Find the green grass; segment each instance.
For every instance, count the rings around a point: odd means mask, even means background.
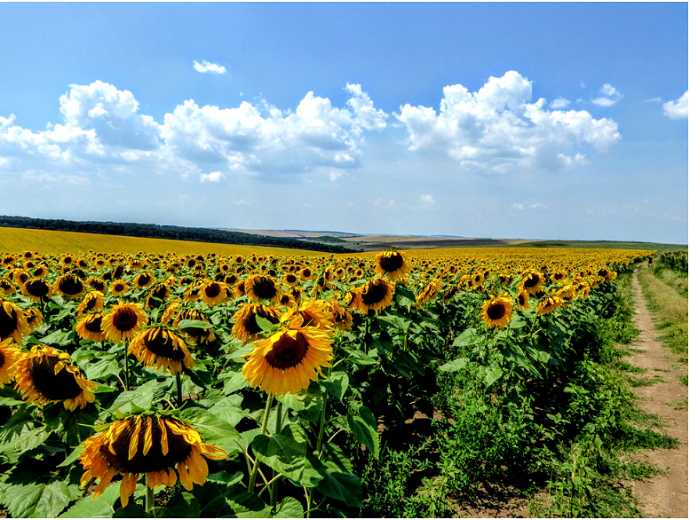
[[[668,405],[679,411],[684,410],[688,411],[688,402],[687,395],[683,401],[672,401],[665,403]]]
[[[630,378],[630,385],[633,387],[645,387],[654,385],[665,381],[663,378],[657,375],[647,378]]]
[[[688,375],[680,375],[682,376],[678,376],[679,381],[685,386],[688,386]]]

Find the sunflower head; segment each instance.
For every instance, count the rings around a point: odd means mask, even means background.
[[[358,291],[357,298],[353,299],[353,303],[359,311],[366,313],[371,310],[377,312],[389,306],[392,302],[395,290],[394,284],[383,278],[378,277],[371,280],[362,286]]]
[[[101,291],[93,290],[86,294],[86,295],[77,309],[77,316],[80,316],[88,312],[95,312],[103,310],[104,306],[104,295]]]
[[[523,277],[519,285],[519,290],[525,290],[531,295],[535,295],[539,290],[544,281],[544,278],[540,272],[535,270],[533,270],[526,273]]]
[[[23,311],[14,303],[0,300],[0,341],[11,337],[18,345],[23,345],[23,336],[28,336],[31,331]]]
[[[196,430],[179,419],[157,413],[145,413],[128,416],[111,424],[107,429],[87,439],[80,455],[81,463],[85,470],[80,485],[85,488],[94,478],[100,480],[94,491],[94,498],[100,496],[116,475],[121,474],[120,496],[122,507],[126,507],[141,474],[146,474],[146,484],[152,489],[160,485],[174,486],[179,476],[180,483],[188,491],[192,489],[194,484],[203,485],[208,475],[208,466],[203,457],[219,461],[228,455],[216,446],[204,443]]]
[[[547,314],[564,305],[564,301],[560,297],[556,295],[548,295],[540,300],[536,310],[537,314],[543,315]]]
[[[256,317],[259,316],[274,324],[280,323],[280,313],[278,309],[260,304],[242,304],[239,309],[235,313],[232,318],[235,323],[233,326],[231,333],[233,337],[246,341],[250,341],[259,338],[262,332],[261,328],[256,321]]]
[[[23,311],[27,324],[32,331],[39,327],[43,324],[43,314],[39,309],[35,308],[28,308]]]
[[[29,354],[25,355],[13,366],[12,371],[16,382],[15,387],[21,393],[24,400],[42,406],[49,403],[62,403],[67,410],[73,411],[77,408],[84,408],[87,404],[95,400],[92,390],[96,388],[95,384],[87,380],[81,375],[78,367],[73,363],[69,354],[44,345],[35,345]]]
[[[1,294],[6,296],[10,295],[14,293],[16,289],[14,283],[6,278],[2,278],[1,280],[0,278],[0,292]]]
[[[267,300],[272,304],[275,304],[280,299],[281,291],[279,286],[276,281],[272,277],[265,275],[255,275],[247,278],[245,285],[245,292],[249,299],[254,301]]]
[[[22,287],[22,293],[27,296],[32,300],[36,302],[44,301],[50,298],[52,294],[52,287],[46,282],[40,278],[33,278],[25,282]]]
[[[435,279],[428,283],[416,297],[416,302],[420,305],[424,305],[434,298],[438,293],[442,287],[442,281],[439,279]]]
[[[323,378],[322,367],[329,367],[333,355],[331,346],[333,339],[327,331],[310,327],[302,327],[282,330],[265,339],[255,342],[253,351],[245,355],[249,358],[243,369],[242,373],[255,388],[260,388],[268,394],[281,395],[288,393],[296,393],[308,388],[311,380],[317,380],[319,373]]]
[[[484,302],[482,309],[482,318],[488,328],[503,328],[508,325],[512,316],[513,306],[512,298],[506,293],[502,293],[501,295],[495,296]]]
[[[209,281],[200,285],[199,292],[199,297],[203,303],[210,307],[218,305],[226,301],[227,297],[226,285],[224,283],[215,281]]]
[[[103,319],[102,328],[108,340],[113,341],[120,342],[133,339],[134,337],[148,321],[148,319],[140,304],[129,303],[125,303],[121,302],[114,306]]]
[[[68,299],[77,299],[82,295],[85,290],[85,285],[75,274],[69,273],[71,274],[65,274],[57,278],[53,288],[55,292],[56,292]]]
[[[172,331],[159,327],[154,327],[141,332],[134,338],[130,344],[128,352],[136,356],[142,364],[149,367],[162,368],[174,375],[182,373],[184,369],[189,369],[194,366],[194,362],[188,349],[183,339]]]
[[[375,269],[376,273],[382,276],[385,275],[392,280],[396,280],[405,274],[405,272],[409,270],[409,265],[402,254],[398,251],[385,251],[378,254],[375,258]]]
[[[518,305],[518,309],[522,310],[526,310],[530,308],[529,300],[530,296],[526,290],[522,290],[517,294],[516,299]]]
[[[333,320],[333,315],[327,303],[321,300],[308,300],[301,303],[298,308],[292,308],[283,316],[282,321],[288,322],[294,327],[314,327],[322,329],[332,329],[334,325]]]
[[[13,377],[11,370],[15,363],[25,355],[14,343],[11,338],[0,341],[0,389],[12,381]]]
[[[105,315],[101,312],[86,313],[76,325],[76,331],[79,337],[96,342],[103,342],[106,338],[103,328],[103,319]]]
[[[353,319],[351,314],[342,306],[335,300],[329,300],[327,303],[332,315],[334,324],[339,330],[351,330],[353,323]]]

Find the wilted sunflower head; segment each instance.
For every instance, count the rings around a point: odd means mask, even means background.
[[[279,286],[275,280],[272,277],[264,275],[255,275],[247,278],[245,285],[245,292],[248,298],[253,301],[268,300],[271,304],[275,304],[280,299],[281,291]]]
[[[15,387],[21,393],[24,400],[41,406],[50,403],[62,403],[67,410],[73,411],[77,408],[84,408],[87,404],[95,400],[92,390],[96,388],[95,384],[87,380],[81,375],[78,367],[73,363],[69,354],[44,345],[35,345],[29,354],[22,357],[14,366],[12,370],[16,383]]]
[[[77,324],[76,329],[77,334],[82,338],[97,342],[101,342],[105,340],[105,334],[103,330],[103,323],[104,313],[100,312],[95,312],[84,315]]]
[[[273,395],[282,395],[286,393],[297,393],[307,388],[312,380],[317,380],[319,374],[324,378],[321,368],[330,366],[329,362],[333,356],[331,345],[333,340],[327,331],[311,327],[282,330],[265,339],[256,342],[252,351],[244,356],[249,358],[242,372],[252,386]]]
[[[512,316],[513,307],[512,298],[506,293],[502,293],[501,295],[492,297],[483,304],[482,311],[482,318],[488,328],[503,328],[508,325]]]
[[[5,384],[7,384],[11,382],[13,378],[13,374],[10,369],[14,366],[14,364],[22,358],[25,354],[14,344],[13,339],[9,338],[0,342],[0,388],[3,388]]]
[[[231,333],[233,337],[246,341],[250,341],[259,338],[262,331],[256,320],[257,315],[263,318],[274,324],[280,323],[280,313],[278,309],[260,304],[253,304],[245,303],[236,311],[232,318],[235,323],[232,329]]]
[[[85,284],[74,274],[65,274],[57,278],[53,288],[55,292],[56,292],[68,299],[78,299],[85,290]]]
[[[409,270],[409,265],[402,254],[397,251],[385,251],[378,254],[375,258],[375,269],[376,273],[382,276],[385,274],[390,280],[396,280],[405,274],[405,272]]]
[[[341,330],[351,330],[353,322],[352,315],[342,306],[338,302],[334,300],[328,300],[328,305],[333,317],[333,321],[336,327]]]
[[[79,306],[77,308],[77,316],[80,316],[85,313],[90,312],[101,311],[104,307],[104,295],[101,291],[93,290],[86,294],[86,295]]]
[[[225,459],[227,455],[223,450],[214,445],[204,443],[197,431],[179,419],[157,413],[145,413],[128,416],[111,424],[107,429],[87,439],[80,455],[81,463],[85,470],[81,480],[81,487],[86,487],[94,477],[100,480],[94,491],[93,499],[99,497],[110,484],[113,477],[121,473],[123,477],[120,487],[120,498],[122,507],[126,507],[141,474],[146,474],[146,484],[152,489],[160,485],[174,486],[179,475],[180,482],[186,490],[191,491],[194,484],[203,485],[208,475],[208,466],[203,457],[215,460]]]
[[[130,344],[128,352],[134,355],[144,366],[162,368],[173,375],[182,373],[184,368],[189,369],[194,366],[194,362],[188,349],[183,339],[172,331],[159,327],[154,327],[141,332],[134,338]]]
[[[127,303],[121,302],[114,306],[103,319],[102,328],[108,340],[118,342],[132,339],[142,328],[148,322],[148,318],[141,307],[141,304]]]
[[[11,337],[18,345],[23,345],[23,336],[30,334],[31,330],[27,323],[23,311],[14,303],[0,300],[0,340],[4,340]]]
[[[371,310],[377,312],[389,306],[392,302],[395,290],[394,284],[387,280],[379,277],[371,280],[362,286],[358,292],[358,297],[355,304],[360,311],[365,313]]]
[[[48,300],[52,293],[52,287],[46,282],[39,278],[34,278],[25,282],[22,288],[22,293],[27,296],[32,300],[38,302]]]
[[[442,281],[439,279],[435,279],[428,283],[416,297],[416,302],[420,305],[424,305],[434,298],[438,293],[442,287]]]
[[[27,324],[32,331],[39,327],[43,324],[43,314],[39,309],[35,308],[29,308],[24,310],[24,316],[26,320]]]

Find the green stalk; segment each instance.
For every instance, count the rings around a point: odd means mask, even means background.
[[[148,484],[148,479],[146,482],[146,488],[145,509],[148,514],[152,510],[154,502],[154,491]]]
[[[320,459],[322,453],[323,441],[325,430],[326,420],[326,411],[328,399],[328,395],[327,392],[324,396],[324,400],[319,422],[319,431],[317,441],[317,450],[318,456]]]
[[[182,407],[182,389],[181,374],[177,372],[176,376],[177,398],[178,407]]]
[[[275,508],[277,502],[278,488],[279,482],[277,481],[273,482],[276,478],[276,471],[272,469],[272,476],[271,480],[272,484],[270,492],[270,499],[271,507]],[[282,404],[280,401],[277,406],[276,412],[275,427],[275,433],[280,434],[282,427]]]
[[[125,378],[125,390],[126,392],[129,388],[129,377],[128,356],[127,347],[128,346],[124,345],[124,356]]]
[[[249,477],[249,481],[248,490],[254,494],[255,490],[256,480],[259,462],[259,458],[255,455],[254,465],[250,473]],[[273,400],[273,395],[269,394],[267,401],[265,410],[260,434],[263,435],[266,433],[269,415],[270,415],[270,410]]]

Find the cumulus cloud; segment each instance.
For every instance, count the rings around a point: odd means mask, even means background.
[[[212,63],[205,60],[201,63],[200,63],[195,60],[193,63],[193,66],[195,70],[201,73],[208,73],[220,75],[225,73],[226,69],[224,66]]]
[[[688,91],[686,91],[681,97],[674,101],[670,101],[663,104],[663,108],[664,114],[668,117],[672,119],[677,119],[688,118]]]
[[[568,100],[562,97],[557,97],[550,105],[550,107],[554,109],[562,109],[567,107],[571,102]]]
[[[595,119],[586,111],[546,110],[546,100],[542,98],[532,103],[532,83],[517,72],[509,71],[500,78],[490,77],[483,87],[473,94],[460,84],[444,87],[439,113],[431,107],[404,105],[395,117],[406,126],[409,150],[439,151],[458,161],[462,167],[487,170],[502,173],[516,167],[528,168],[538,166],[549,168],[568,168],[567,159],[572,163],[578,159],[569,155],[574,151],[584,157],[581,149],[589,145],[598,151],[605,151],[621,138],[616,123],[609,119]]]
[[[591,100],[592,103],[603,107],[609,107],[617,103],[623,96],[616,88],[609,84],[605,84],[600,88],[600,93],[602,96]]]
[[[220,171],[215,171],[208,174],[200,174],[200,182],[205,183],[203,182],[217,183],[221,182],[226,176]]]

